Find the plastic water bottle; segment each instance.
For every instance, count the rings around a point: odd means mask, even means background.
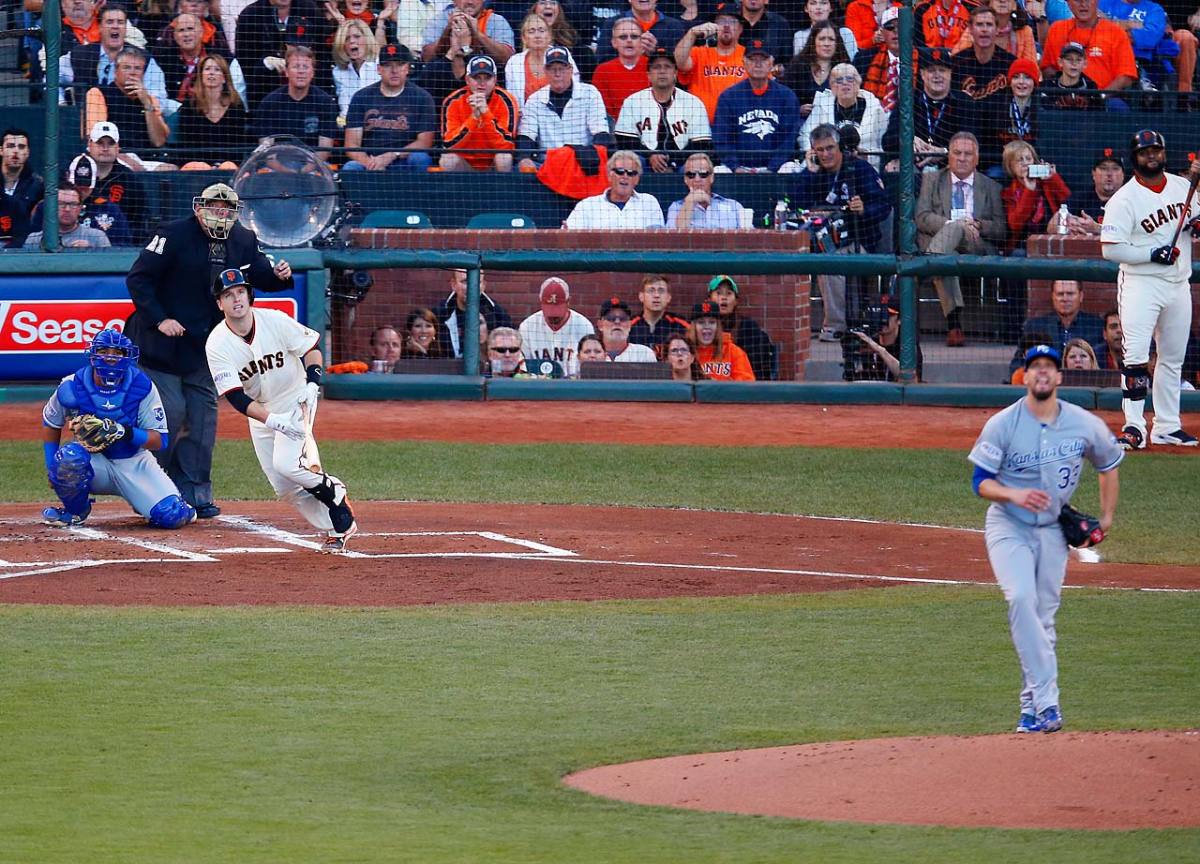
[[[787,213],[788,209],[786,199],[780,199],[775,206],[773,216],[773,226],[775,231],[784,231],[787,219]]]
[[[1068,228],[1067,221],[1070,215],[1067,204],[1063,203],[1060,207],[1058,213],[1058,217],[1057,234],[1068,234]]]

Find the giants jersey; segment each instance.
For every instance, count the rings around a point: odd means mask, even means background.
[[[523,353],[526,358],[554,360],[562,366],[565,374],[572,376],[578,373],[577,349],[580,339],[595,332],[593,326],[585,316],[572,310],[568,319],[558,330],[551,329],[541,311],[536,312],[521,323],[519,329],[523,342]]]
[[[1120,271],[1125,278],[1132,276],[1175,284],[1189,282],[1192,266],[1192,236],[1184,232],[1176,243],[1181,253],[1174,265],[1168,267],[1148,261],[1151,250],[1169,244],[1183,213],[1190,183],[1184,177],[1166,173],[1164,189],[1158,193],[1139,182],[1136,176],[1124,184],[1105,205],[1101,236],[1102,243],[1126,243],[1145,251],[1145,261],[1136,264],[1120,263]],[[1195,219],[1200,206],[1193,201],[1187,219]]]
[[[301,357],[317,346],[320,335],[280,311],[253,308],[254,326],[248,338],[242,338],[230,329],[226,320],[215,327],[206,342],[206,352],[210,369],[218,394],[223,395],[240,386],[250,398],[260,403],[271,413],[290,412],[305,389],[306,375]]]
[[[638,138],[645,149],[658,152],[687,150],[695,147],[697,143],[710,143],[712,136],[707,111],[704,105],[697,97],[677,88],[670,104],[665,110],[655,98],[652,89],[647,88],[631,94],[623,103],[614,130],[615,135]]]

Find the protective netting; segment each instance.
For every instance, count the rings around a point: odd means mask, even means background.
[[[1040,257],[1096,257],[1103,200],[1130,175],[1130,136],[1152,127],[1166,138],[1169,167],[1181,172],[1194,145],[1196,9],[1148,0],[1069,4],[999,0],[981,6],[950,0],[916,3],[913,13],[913,130],[901,129],[897,9],[870,0],[723,4],[645,0],[416,3],[221,3],[185,0],[175,10],[149,1],[127,10],[79,0],[65,5],[59,90],[62,182],[82,191],[78,219],[114,245],[142,245],[158,222],[188,215],[193,195],[215,179],[232,180],[246,196],[245,218],[270,244],[344,244],[382,248],[669,249],[677,251],[804,251],[806,241],[755,238],[800,228],[812,236],[813,250],[847,255],[897,252],[900,142],[914,142],[915,252]],[[1013,351],[1038,335],[1063,343],[1082,332],[1100,368],[1116,363],[1103,340],[1103,313],[1115,304],[1112,285],[1087,283],[1056,308],[1050,284],[1008,277],[921,279],[915,328],[921,339],[922,381],[1008,381]],[[870,377],[880,355],[853,331],[886,331],[895,293],[889,279],[821,275],[794,290],[754,298],[777,350],[772,375],[783,380]],[[9,17],[12,38],[0,41],[0,73],[21,87],[0,87],[12,125],[29,131],[33,166],[42,160],[42,55],[33,14]],[[5,225],[16,248],[40,227],[41,213],[12,213]],[[264,140],[310,151],[306,160],[255,150]],[[636,283],[608,274],[636,310]],[[413,274],[376,274],[378,282],[414,280]],[[678,295],[693,304],[701,295],[693,286]],[[786,336],[769,322],[786,319]]]

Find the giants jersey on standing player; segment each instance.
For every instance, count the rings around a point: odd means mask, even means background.
[[[305,370],[300,357],[318,345],[319,335],[280,311],[254,308],[254,327],[247,339],[235,334],[224,321],[211,332],[206,347],[210,367],[218,394],[222,395],[240,386],[251,399],[260,403],[271,412],[291,412],[305,389]]]
[[[1168,267],[1149,261],[1152,249],[1170,244],[1184,208],[1189,186],[1188,179],[1169,173],[1163,173],[1164,186],[1157,190],[1148,186],[1136,176],[1127,181],[1105,205],[1101,237],[1101,243],[1127,243],[1146,252],[1145,261],[1120,264],[1119,289],[1157,284],[1176,284],[1181,280],[1185,282],[1190,278],[1192,257],[1190,237],[1184,233],[1177,244],[1180,254],[1174,264]],[[1188,220],[1194,219],[1199,212],[1198,203],[1193,197]]]
[[[706,108],[698,98],[676,87],[671,101],[666,107],[656,100],[652,89],[648,88],[630,95],[623,104],[614,131],[619,145],[659,152],[705,148],[711,144],[712,135]]]

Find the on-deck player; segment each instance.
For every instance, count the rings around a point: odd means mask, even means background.
[[[1100,238],[1105,259],[1119,262],[1118,303],[1123,334],[1124,382],[1122,405],[1126,419],[1118,441],[1125,450],[1145,449],[1148,439],[1144,412],[1146,396],[1152,385],[1154,414],[1150,443],[1181,446],[1197,446],[1197,438],[1182,429],[1180,415],[1181,372],[1190,331],[1192,305],[1189,284],[1192,267],[1192,238],[1200,233],[1200,202],[1193,199],[1184,218],[1189,182],[1200,177],[1200,159],[1192,162],[1187,179],[1165,172],[1166,154],[1164,137],[1152,130],[1141,130],[1133,136],[1130,153],[1134,174],[1106,203]],[[1149,350],[1152,337],[1156,338],[1158,360],[1151,385]],[[1187,222],[1178,246],[1170,244],[1182,216]]]
[[[1008,604],[1010,633],[1019,658],[1023,676],[1017,732],[1053,732],[1062,728],[1057,671],[1055,618],[1067,569],[1068,545],[1057,518],[1076,490],[1085,456],[1098,471],[1102,529],[1107,532],[1114,519],[1119,487],[1117,467],[1125,455],[1110,432],[1097,417],[1077,406],[1057,399],[1057,388],[1061,383],[1061,356],[1054,347],[1038,344],[1025,352],[1025,397],[988,419],[968,458],[974,465],[973,487],[978,495],[995,503],[988,508],[985,523],[985,541],[991,566]]]
[[[254,449],[262,469],[279,498],[293,504],[310,524],[327,534],[320,551],[334,553],[345,551],[346,543],[358,530],[342,481],[323,471],[312,429],[323,370],[318,334],[281,312],[253,307],[253,288],[238,269],[226,269],[213,282],[213,296],[225,319],[213,329],[206,342],[206,356],[216,388],[236,409],[247,416]]]
[[[154,527],[176,529],[196,520],[196,511],[180,496],[179,491],[150,452],[166,446],[169,439],[164,408],[155,385],[137,366],[138,348],[118,330],[106,329],[98,333],[85,353],[88,363],[60,383],[43,408],[44,456],[49,482],[63,506],[45,508],[42,519],[50,525],[67,526],[82,524],[91,512],[92,493],[120,495]],[[122,427],[121,437],[99,452],[90,452],[76,440],[60,446],[62,430],[72,417],[89,414],[114,421]]]

